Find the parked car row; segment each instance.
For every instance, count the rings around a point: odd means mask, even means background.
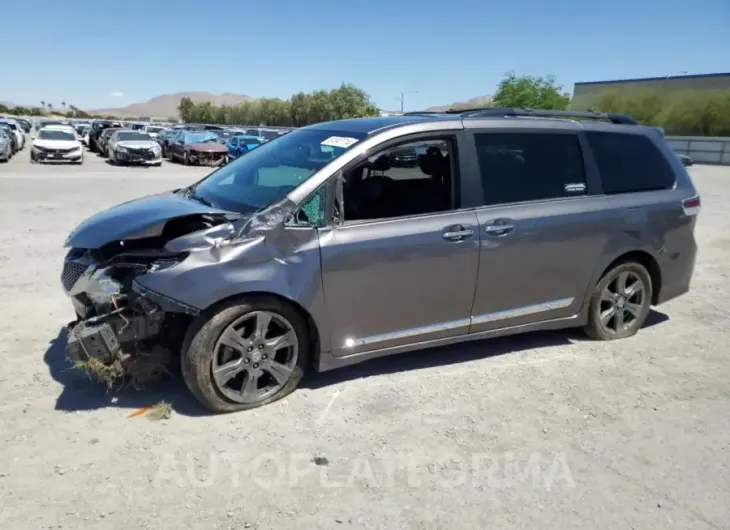
[[[25,130],[22,124],[18,120],[11,118],[0,119],[0,161],[7,162],[13,155],[22,150],[25,146]]]
[[[200,165],[219,166],[234,160],[264,143],[289,132],[292,128],[246,127],[228,127],[210,124],[193,124],[168,127],[160,124],[145,124],[108,120],[70,120],[45,118],[37,120],[32,124],[28,120],[0,119],[0,161],[6,161],[25,146],[25,133],[34,130],[30,158],[31,163],[62,162],[83,163],[83,146],[116,164],[132,164],[161,165],[163,158],[188,165]]]

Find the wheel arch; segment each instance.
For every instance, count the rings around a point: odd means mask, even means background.
[[[630,262],[637,262],[646,268],[650,276],[652,283],[652,305],[657,305],[662,287],[662,276],[660,267],[655,257],[650,253],[644,250],[637,249],[626,252],[613,259],[608,265],[603,268],[598,277],[598,282],[609,271],[620,264]]]
[[[301,315],[307,324],[311,349],[311,357],[310,362],[312,366],[317,367],[319,363],[321,344],[320,332],[315,319],[311,313],[301,304],[295,300],[275,292],[260,290],[254,290],[241,293],[235,293],[217,300],[201,311],[201,314],[215,312],[217,308],[235,301],[240,300],[250,301],[263,298],[271,298],[275,299],[281,303],[290,307]]]

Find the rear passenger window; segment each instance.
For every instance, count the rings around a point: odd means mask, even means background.
[[[605,194],[615,194],[666,189],[671,188],[674,184],[675,178],[670,165],[656,145],[648,137],[641,135],[615,133],[609,132],[586,131],[586,135],[594,155],[599,171]]]
[[[484,133],[475,135],[475,140],[481,177],[485,205],[564,198],[586,195],[586,184],[583,160],[577,135],[571,134],[513,133]]]

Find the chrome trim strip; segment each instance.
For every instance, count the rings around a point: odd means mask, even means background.
[[[489,313],[468,318],[413,328],[408,328],[393,332],[357,338],[347,337],[342,348],[351,349],[397,340],[406,339],[410,337],[417,337],[434,333],[457,329],[462,327],[467,328],[476,324],[481,324],[535,314],[569,307],[575,299],[570,297],[512,309]]]
[[[470,325],[470,318],[465,318],[451,321],[413,328],[405,329],[393,332],[359,338],[347,338],[342,346],[346,349],[352,349],[362,347],[394,340],[405,339],[410,337],[414,337],[461,328],[468,328]]]
[[[496,337],[507,336],[529,331],[570,328],[586,324],[580,313],[569,317],[547,320],[526,324],[452,336],[448,337],[417,342],[402,345],[359,352],[348,353],[342,356],[324,355],[320,358],[320,371],[325,371],[371,359],[407,352],[468,342]]]
[[[574,302],[574,297],[558,299],[531,305],[474,316],[471,317],[471,324],[476,325],[524,316],[560,309],[567,308]]]

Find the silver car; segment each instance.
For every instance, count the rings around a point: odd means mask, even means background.
[[[109,161],[113,164],[124,165],[132,164],[161,166],[162,162],[162,152],[158,143],[148,133],[125,129],[119,129],[112,133],[107,144],[107,153]]]
[[[208,408],[219,413],[248,409],[272,402],[294,390],[307,369],[326,370],[397,353],[536,330],[581,327],[597,341],[626,338],[640,330],[652,307],[688,292],[697,249],[693,233],[701,201],[687,171],[657,130],[638,125],[627,116],[504,109],[477,109],[460,113],[422,114],[337,121],[300,128],[271,141],[190,186],[131,201],[91,217],[71,232],[61,281],[78,317],[71,325],[67,353],[74,360],[99,359],[108,364],[161,346],[179,355],[188,389]],[[417,152],[417,163],[403,163],[403,152]]]
[[[12,141],[9,136],[6,130],[0,128],[0,162],[7,162],[11,159],[13,154],[12,145]]]

